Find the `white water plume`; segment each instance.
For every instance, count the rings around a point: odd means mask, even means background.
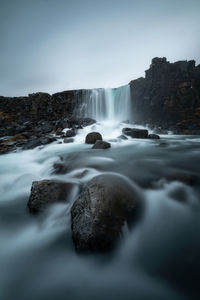
[[[131,113],[131,107],[130,86],[126,85],[115,89],[108,88],[104,89],[94,89],[89,92],[91,93],[87,93],[83,100],[80,110],[80,114],[85,117],[90,117],[98,121],[113,121],[118,122],[130,119]]]

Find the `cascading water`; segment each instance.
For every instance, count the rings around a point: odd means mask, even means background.
[[[80,115],[86,117],[90,117],[98,121],[112,121],[119,122],[125,120],[130,119],[131,113],[131,107],[130,88],[129,84],[115,89],[108,88],[104,89],[94,89],[89,92],[85,94],[82,100],[83,101],[80,110]]]

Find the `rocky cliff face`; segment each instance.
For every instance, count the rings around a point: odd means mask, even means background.
[[[53,120],[57,120],[64,117],[71,117],[79,113],[79,108],[81,104],[83,98],[88,91],[86,90],[75,90],[73,91],[67,91],[50,95],[46,93],[39,93],[29,94],[28,97],[0,97],[0,124],[3,125],[13,122],[14,123],[29,121]]]
[[[140,78],[130,82],[133,115],[132,119],[139,124],[148,124],[153,127],[170,130],[179,133],[200,133],[200,65],[195,67],[195,61],[180,61],[173,63],[168,62],[165,58],[154,58],[150,67],[146,72],[145,78]],[[50,95],[46,93],[39,93],[31,94],[27,97],[0,97],[0,136],[5,135],[6,128],[18,124],[22,124],[27,121],[31,122],[50,121],[73,117],[77,118],[82,117],[81,112],[82,103],[89,99],[92,90],[75,90],[73,91],[67,91]]]
[[[173,63],[168,62],[165,58],[154,58],[150,67],[146,72],[145,78],[140,78],[130,82],[133,114],[133,119],[136,123],[143,124],[148,124],[154,127],[159,127],[179,133],[200,133],[200,65],[195,67],[195,61],[180,61]]]

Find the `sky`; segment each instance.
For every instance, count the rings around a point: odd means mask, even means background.
[[[115,87],[126,84],[135,79],[144,75],[144,71],[148,69],[153,57],[166,57],[170,61],[195,59],[198,65],[200,61],[200,0],[58,0],[0,0],[0,95],[7,96],[21,96],[36,92],[44,92],[53,93],[65,90],[86,88]]]

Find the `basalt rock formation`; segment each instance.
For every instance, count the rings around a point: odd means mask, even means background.
[[[187,61],[178,61],[174,63],[170,63],[164,58],[154,58],[150,67],[145,73],[145,78],[140,78],[130,82],[133,114],[133,120],[139,124],[148,124],[153,127],[164,129],[171,130],[175,133],[189,133],[200,134],[200,65],[195,66],[195,60]]]
[[[132,115],[131,119],[138,124],[147,124],[153,128],[171,130],[176,133],[183,133],[188,134],[192,133],[196,134],[200,134],[200,65],[195,66],[195,60],[187,61],[180,61],[173,63],[168,62],[165,58],[154,58],[150,67],[146,72],[145,78],[140,78],[129,82],[131,94],[132,110]],[[48,122],[48,126],[60,128],[70,128],[74,126],[59,126],[60,120],[68,125],[69,119],[77,119],[85,116],[83,113],[83,102],[86,103],[92,94],[92,90],[74,90],[70,91],[66,91],[50,95],[46,93],[38,93],[30,94],[26,97],[6,97],[0,96],[0,137],[5,136],[12,136],[20,133],[29,131],[29,127],[32,129],[37,127],[39,122]]]

